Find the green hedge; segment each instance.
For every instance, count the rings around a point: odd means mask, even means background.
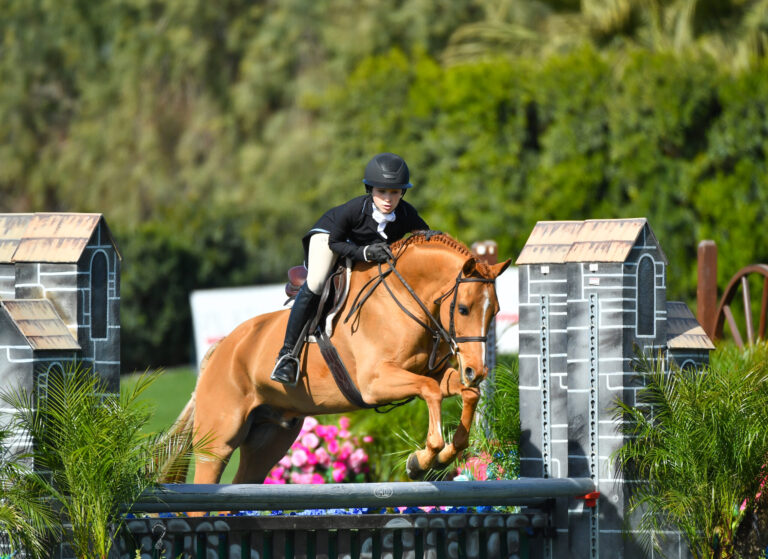
[[[696,285],[695,256],[699,240],[712,237],[720,246],[720,283],[746,264],[768,260],[768,230],[757,226],[767,220],[768,64],[737,75],[725,74],[707,60],[638,51],[620,55],[585,49],[543,61],[500,59],[483,63],[445,68],[423,53],[409,57],[397,50],[362,64],[327,110],[335,122],[336,148],[355,162],[343,175],[344,183],[353,184],[366,155],[386,146],[407,156],[415,186],[412,195],[433,227],[445,229],[468,241],[495,237],[502,256],[516,257],[537,220],[627,217],[647,217],[670,261],[668,288],[671,297],[693,301]]]
[[[496,238],[502,257],[516,257],[536,221],[647,216],[669,259],[668,296],[694,302],[696,283],[696,245],[704,237],[718,242],[720,285],[744,264],[768,261],[768,230],[756,225],[767,222],[768,70],[766,66],[737,75],[724,74],[707,61],[638,51],[625,56],[601,54],[587,48],[537,64],[530,60],[501,60],[444,68],[426,53],[406,54],[398,50],[365,60],[342,86],[306,103],[317,114],[309,133],[325,136],[310,151],[281,152],[262,180],[242,174],[234,185],[222,186],[240,201],[201,210],[199,200],[185,203],[145,225],[117,234],[125,255],[123,301],[124,363],[129,370],[148,364],[172,364],[189,360],[191,332],[187,296],[192,288],[283,281],[286,268],[301,261],[300,237],[322,211],[360,192],[360,175],[370,154],[387,149],[403,154],[409,163],[415,188],[407,194],[433,226],[467,241]],[[286,137],[286,149],[297,144]]]

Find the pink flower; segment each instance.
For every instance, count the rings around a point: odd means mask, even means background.
[[[318,461],[317,455],[313,452],[307,452],[307,464],[311,465],[312,466],[317,465]]]
[[[290,482],[296,484],[301,483],[301,474],[297,472],[291,472],[290,477]]]
[[[332,477],[335,482],[339,482],[343,481],[347,473],[347,467],[343,462],[337,461],[333,463]]]
[[[316,473],[312,475],[312,479],[310,483],[315,484],[323,484],[325,483],[325,479],[320,474]]]
[[[309,464],[305,464],[300,468],[301,472],[305,474],[314,472],[314,466]]]
[[[339,460],[346,460],[355,449],[354,445],[350,441],[345,441],[341,446],[341,451],[339,455]]]
[[[292,452],[291,458],[291,465],[298,467],[303,466],[307,461],[307,453],[302,449],[297,449]]]
[[[339,446],[338,442],[334,439],[329,439],[331,440],[327,440],[327,448],[329,453],[333,455],[336,455],[339,451]]]
[[[342,430],[348,430],[350,426],[350,422],[351,423],[349,418],[345,416],[343,416],[339,418],[339,425]]]
[[[325,431],[324,438],[328,441],[329,441],[336,438],[339,432],[339,431],[338,427],[331,425],[327,425]]]
[[[315,418],[311,416],[306,416],[302,428],[302,433],[311,431],[320,424]]]
[[[321,424],[317,425],[315,429],[315,433],[320,437],[325,438],[327,429],[325,425]]]
[[[321,447],[316,450],[315,456],[318,464],[319,465],[327,468],[330,464],[331,461],[330,456],[325,448]]]
[[[482,481],[487,480],[487,466],[491,463],[491,458],[487,453],[483,453],[479,456],[469,458],[466,463],[465,469],[471,478],[477,480]]]
[[[290,468],[291,464],[291,457],[288,455],[286,455],[277,463],[284,468]]]
[[[350,455],[349,460],[349,465],[355,473],[360,473],[362,466],[369,459],[365,452],[362,448],[358,448]]]
[[[275,478],[269,477],[264,480],[264,484],[285,484],[286,482],[284,479],[280,478]]]
[[[319,443],[319,438],[315,434],[310,432],[306,434],[301,437],[301,442],[307,450],[311,450],[317,447]]]
[[[343,430],[343,429],[339,431],[339,437],[343,439],[347,439],[349,438],[351,433],[347,430]]]
[[[282,478],[285,472],[284,468],[280,466],[276,466],[271,470],[270,475],[275,478]]]
[[[363,435],[363,442],[365,443],[369,443],[373,442],[373,437],[369,435],[365,435],[364,437]]]

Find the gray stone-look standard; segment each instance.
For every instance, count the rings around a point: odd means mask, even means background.
[[[708,362],[710,343],[683,303],[669,303],[666,298],[666,257],[645,218],[617,220],[590,220],[582,222],[538,222],[518,260],[520,284],[520,406],[522,437],[520,449],[522,475],[537,477],[582,477],[592,479],[600,494],[595,507],[588,507],[583,499],[559,499],[555,517],[557,538],[531,547],[531,557],[562,558],[638,558],[646,556],[635,540],[623,535],[632,480],[626,480],[614,468],[611,457],[624,443],[620,420],[614,416],[617,401],[633,405],[641,383],[632,365],[639,353],[681,365],[699,367]],[[685,542],[677,536],[671,539],[675,557],[687,557]],[[668,325],[667,312],[675,316],[674,324]]]
[[[120,256],[104,219],[100,214],[0,214],[0,390],[24,390],[38,397],[46,393],[50,374],[65,372],[77,362],[98,372],[110,391],[119,391],[120,355]],[[28,448],[31,443],[23,432],[12,441],[16,451]],[[0,422],[7,421],[10,410],[0,410]]]

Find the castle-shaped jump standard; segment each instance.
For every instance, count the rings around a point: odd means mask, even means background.
[[[98,372],[111,390],[117,391],[119,387],[120,355],[120,255],[102,214],[62,213],[38,213],[34,214],[0,214],[0,389],[22,389],[38,392],[45,390],[49,373],[54,370],[64,371],[70,363],[80,362]]]
[[[666,299],[666,269],[669,263],[646,219],[637,219],[537,222],[519,258],[520,342],[520,412],[523,436],[520,445],[522,477],[591,477],[601,494],[597,507],[585,510],[581,502],[559,503],[554,548],[541,548],[541,557],[644,557],[634,543],[621,537],[628,497],[623,489],[626,482],[613,468],[609,456],[625,442],[613,410],[618,398],[633,406],[639,385],[632,363],[638,350],[687,367],[707,364],[712,344],[686,305]],[[686,547],[677,537],[670,545]]]

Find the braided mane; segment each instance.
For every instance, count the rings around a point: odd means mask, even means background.
[[[415,231],[408,237],[392,243],[390,247],[394,254],[398,255],[412,245],[441,245],[457,253],[462,256],[476,258],[475,254],[471,252],[467,246],[445,233],[431,235],[428,241],[424,231]],[[477,271],[484,277],[489,277],[490,271],[489,267],[483,262],[477,260]]]

